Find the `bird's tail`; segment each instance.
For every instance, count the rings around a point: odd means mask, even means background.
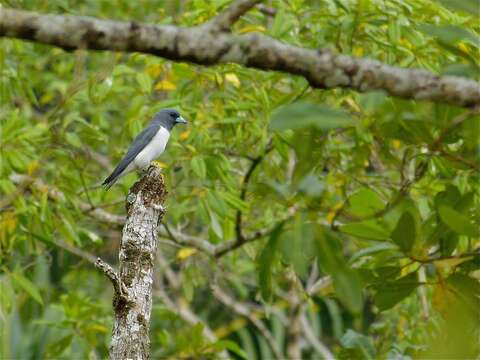
[[[130,172],[134,168],[131,166],[132,157],[127,155],[117,166],[110,175],[106,178],[102,184],[105,188],[107,190],[121,177],[125,175]]]
[[[103,187],[104,185],[105,190],[109,190],[111,186],[115,185],[114,184],[118,179],[118,177],[112,177],[113,174],[106,178],[102,184]]]
[[[106,190],[111,189],[109,188],[115,184],[115,183],[120,177],[124,169],[120,169],[118,166],[117,168],[115,168],[113,172],[106,178],[102,184]]]

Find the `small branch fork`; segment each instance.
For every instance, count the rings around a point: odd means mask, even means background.
[[[105,262],[100,258],[98,257],[95,262],[95,266],[105,274],[109,279],[111,281],[114,288],[115,295],[114,296],[114,303],[116,304],[118,299],[124,304],[128,306],[133,303],[130,296],[128,289],[124,283],[120,278],[118,274],[109,264]]]
[[[271,138],[267,146],[262,154],[252,159],[250,166],[246,173],[242,183],[240,199],[245,202],[249,182],[252,175],[255,170],[265,157],[273,149],[272,142]],[[239,245],[237,247],[243,244],[247,240],[243,234],[242,229],[242,211],[237,209],[236,218],[235,230],[236,232],[236,241]]]
[[[219,285],[214,283],[211,287],[212,292],[215,298],[227,307],[237,314],[248,319],[257,329],[264,338],[268,344],[272,351],[276,359],[281,360],[285,358],[278,346],[272,334],[265,324],[259,319],[255,315],[252,311],[252,307],[249,307],[247,303],[243,303],[235,300],[229,295],[220,288]]]
[[[260,0],[237,0],[232,3],[229,7],[204,25],[204,26],[212,31],[216,32],[220,31],[229,32],[231,28],[234,24],[242,16],[252,8],[262,1]]]

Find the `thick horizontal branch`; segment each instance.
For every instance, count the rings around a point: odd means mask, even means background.
[[[255,33],[236,35],[225,32],[210,31],[204,26],[185,28],[173,26],[159,26],[108,20],[103,20],[90,17],[55,15],[44,15],[27,11],[0,8],[0,36],[24,39],[57,46],[67,50],[85,49],[148,53],[175,61],[185,61],[205,65],[232,63],[263,70],[275,70],[305,77],[313,87],[327,89],[341,87],[363,92],[381,89],[391,96],[408,99],[425,100],[468,107],[480,106],[480,84],[472,80],[450,76],[439,76],[423,70],[392,67],[376,61],[335,54],[329,51],[304,48],[283,43],[270,37]]]

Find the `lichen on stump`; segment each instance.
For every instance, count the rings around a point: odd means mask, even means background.
[[[142,191],[144,203],[147,207],[153,204],[162,205],[168,193],[166,189],[164,179],[161,173],[161,168],[153,165],[148,168],[146,175],[145,175],[131,187],[129,193],[128,197],[130,197],[134,200],[131,202],[127,200],[126,205],[127,214],[129,214],[130,206],[135,199],[138,193]]]
[[[152,288],[154,268],[154,259],[157,246],[157,227],[165,212],[163,204],[167,193],[164,180],[161,174],[161,169],[155,166],[151,166],[142,177],[131,188],[126,202],[127,218],[124,226],[119,255],[119,273],[120,279],[127,289],[129,302],[118,302],[114,304],[115,320],[112,332],[112,340],[110,350],[110,359],[148,359],[150,350],[149,331],[150,318],[152,303]]]

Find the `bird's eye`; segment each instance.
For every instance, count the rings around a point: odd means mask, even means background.
[[[170,115],[171,117],[176,118],[177,116],[177,114],[173,112],[171,112]]]

